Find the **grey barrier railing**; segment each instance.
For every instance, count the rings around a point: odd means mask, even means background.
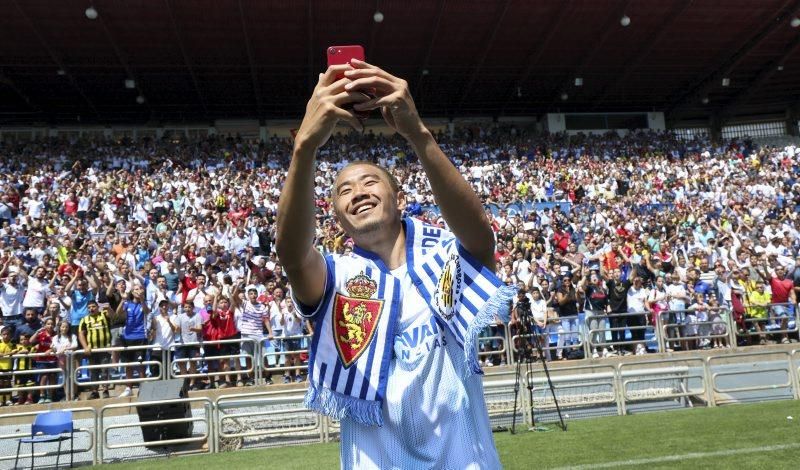
[[[630,312],[626,313],[612,313],[605,316],[610,325],[612,320],[624,319],[641,317],[641,325],[630,325],[618,327],[611,326],[602,328],[594,328],[590,327],[590,322],[597,321],[596,316],[592,316],[585,319],[585,337],[589,339],[586,342],[588,346],[588,350],[593,350],[597,348],[608,348],[616,346],[643,344],[647,343],[646,335],[647,331],[655,331],[655,335],[658,336],[658,329],[655,325],[651,325],[649,321],[650,312]],[[607,339],[607,333],[620,332],[623,334],[627,331],[631,333],[641,331],[643,339],[639,340],[633,339],[629,340],[624,339],[615,341]],[[603,340],[599,342],[593,342],[592,340],[599,337]]]
[[[762,306],[745,303],[745,318],[743,319],[746,328],[740,331],[736,328],[736,336],[750,338],[758,336],[764,336],[778,334],[793,334],[798,332],[798,306],[790,303],[773,303]],[[781,309],[785,309],[787,313],[787,328],[769,328],[769,326],[779,323],[783,317],[777,314]],[[755,313],[760,312],[760,309],[764,309],[765,318],[753,317]],[[756,328],[751,328],[756,324],[764,324],[764,328],[761,332]],[[792,320],[794,320],[794,327],[790,328],[788,324]]]
[[[259,345],[261,362],[262,376],[285,373],[294,371],[296,373],[308,370],[307,364],[303,364],[291,366],[287,365],[287,358],[292,357],[298,357],[309,352],[307,347],[302,347],[298,349],[289,351],[284,346],[277,351],[272,348],[266,348],[263,342]],[[298,335],[294,336],[277,337],[269,341],[279,345],[285,345],[284,341],[305,341],[307,344],[311,342],[312,335]]]
[[[215,453],[216,449],[215,427],[213,423],[214,409],[214,403],[207,397],[175,399],[111,404],[103,406],[98,414],[97,449],[97,463],[104,463],[106,450],[127,449],[141,447],[158,447],[197,443],[207,443],[206,451],[200,446],[199,453]],[[106,422],[110,412],[117,410],[125,410],[129,412],[132,407],[138,411],[138,408],[165,405],[173,405],[187,403],[190,407],[194,404],[202,404],[204,409],[203,416],[199,417],[177,418],[140,421],[112,424]],[[109,432],[120,429],[140,428],[185,423],[196,423],[198,422],[205,423],[205,432],[188,437],[169,439],[162,439],[157,441],[133,440],[128,432],[128,439],[121,443],[109,443]]]
[[[736,329],[730,310],[723,308],[708,308],[707,315],[718,316],[719,321],[710,320],[689,322],[689,320],[670,322],[669,317],[678,318],[690,314],[696,316],[697,311],[687,310],[669,310],[660,312],[657,318],[657,336],[660,352],[671,352],[670,343],[678,343],[684,351],[688,349],[688,342],[693,341],[712,341],[717,339],[724,340],[730,345],[736,345],[735,333]],[[715,328],[725,330],[720,333],[714,333]],[[671,333],[678,333],[673,337]],[[687,335],[689,329],[691,334]],[[694,329],[698,330],[694,334]]]
[[[166,378],[164,367],[164,350],[157,345],[143,345],[139,346],[101,348],[91,350],[92,355],[97,354],[108,354],[110,359],[112,352],[138,352],[140,357],[133,361],[112,363],[109,359],[108,363],[82,365],[82,360],[92,358],[83,350],[72,351],[71,358],[67,362],[71,367],[70,373],[72,389],[70,396],[76,395],[82,388],[103,386],[112,388],[118,384],[130,384],[161,380]],[[106,378],[102,380],[94,380],[92,376],[94,371],[105,372]],[[121,370],[120,378],[113,378],[114,371]],[[126,377],[128,369],[133,369],[131,379]],[[146,359],[149,353],[151,359]]]
[[[556,319],[545,327],[540,335],[544,342],[539,341],[543,352],[549,352],[551,357],[555,356],[553,352],[563,351],[568,349],[587,350],[586,342],[583,330],[580,326],[577,330],[565,330],[562,326],[562,322],[579,322],[579,316],[567,316]],[[518,354],[517,350],[523,343],[529,343],[533,348],[534,334],[516,334],[511,339],[511,344],[516,346],[512,348],[509,354],[509,363],[514,363]],[[574,343],[566,344],[566,340],[575,338],[578,342]],[[551,342],[552,336],[556,336],[556,345],[552,347]]]
[[[0,371],[0,395],[9,395],[13,392],[29,392],[54,390],[63,388],[67,375],[67,368],[57,367],[57,362],[55,353],[25,353],[27,354],[16,353],[9,357],[13,364],[12,370],[4,371]],[[43,375],[51,375],[55,382],[45,385],[40,385],[36,379]],[[53,361],[41,361],[47,363],[52,363],[53,367],[49,367],[37,368],[36,362],[42,358],[53,358]],[[23,368],[18,368],[21,362],[27,363]],[[22,383],[20,383],[22,378],[28,378]]]
[[[246,338],[219,340],[190,343],[177,343],[172,345],[166,351],[166,361],[169,378],[209,378],[241,374],[251,374],[257,384],[261,376],[261,370],[258,359],[259,355],[260,342],[254,339]],[[237,367],[226,371],[218,369],[214,371],[198,372],[193,373],[180,371],[180,365],[193,363],[197,365],[204,363],[208,366],[210,362],[220,362],[222,361],[233,362]],[[194,358],[176,358],[176,348],[203,348],[203,353]],[[234,354],[209,354],[209,348],[233,344],[238,345],[239,352]],[[250,343],[253,353],[249,355],[242,346]],[[249,366],[242,366],[240,359],[249,359]]]
[[[293,351],[278,350],[271,351],[260,341],[245,338],[239,339],[200,342],[189,345],[175,344],[166,349],[153,345],[96,349],[91,352],[108,354],[110,359],[111,352],[142,351],[142,359],[137,361],[99,364],[83,364],[81,360],[89,358],[81,349],[66,354],[65,367],[4,372],[0,374],[15,377],[24,375],[37,376],[43,373],[55,374],[55,380],[47,385],[15,385],[0,389],[0,393],[14,393],[18,391],[37,391],[66,387],[67,396],[72,397],[85,387],[110,386],[158,380],[168,377],[177,378],[210,378],[223,375],[250,374],[256,384],[262,383],[266,374],[307,371],[307,363],[304,361],[297,365],[286,365],[285,357],[307,354],[309,349],[303,348]],[[711,322],[696,323],[696,327],[708,327],[711,332],[687,338],[677,338],[669,335],[670,331],[687,326],[681,323],[673,323],[666,321],[671,313],[687,313],[667,311],[655,316],[656,325],[648,324],[649,312],[642,312],[607,315],[588,315],[578,331],[548,331],[546,343],[542,348],[551,352],[558,349],[558,344],[550,345],[550,336],[577,338],[576,344],[562,345],[564,349],[583,348],[585,356],[590,358],[593,348],[635,344],[642,342],[637,340],[610,341],[606,338],[614,331],[654,331],[654,338],[643,340],[647,342],[655,339],[659,352],[667,352],[667,343],[679,341],[725,339],[729,346],[735,346],[738,337],[758,334],[751,331],[738,332],[730,311],[721,309],[720,313],[726,333],[714,333],[713,328],[721,323]],[[501,346],[496,349],[480,351],[479,357],[500,356],[509,364],[515,364],[520,344],[530,339],[530,335],[512,335],[507,323],[502,330],[503,334],[479,338],[479,344],[493,343]],[[222,356],[206,354],[196,358],[176,358],[175,347],[190,346],[205,347],[230,343],[239,345],[239,353]],[[233,362],[235,366],[228,371],[198,371],[193,374],[180,372],[177,366],[191,362],[198,363],[223,360]],[[640,316],[644,323],[640,326],[605,327],[606,322],[615,317],[622,318]],[[112,372],[130,368],[137,372],[130,380],[123,376],[114,379]],[[796,321],[794,327],[784,330],[769,329],[764,334],[797,333],[798,327]],[[104,370],[109,377],[98,380],[91,379],[92,371]],[[310,340],[310,334],[276,339],[281,340]],[[253,353],[244,352],[244,343],[250,343]],[[249,366],[243,367],[241,359],[249,359]],[[47,354],[31,354],[32,359]],[[795,308],[792,319],[796,319],[797,313]],[[784,303],[776,305],[790,307]],[[751,323],[758,320],[746,319]]]
[[[705,369],[713,392],[710,397],[714,405],[737,401],[731,394],[750,392],[773,392],[778,389],[790,389],[793,398],[800,398],[800,384],[795,363],[795,357],[799,350],[774,350],[770,351],[750,351],[719,356],[712,356],[705,358],[706,365]],[[724,387],[718,383],[718,379],[725,377],[739,377],[757,374],[762,375],[775,372],[786,373],[786,380],[735,387]],[[758,363],[763,358],[773,359],[778,364],[766,366],[763,365],[753,370],[742,370],[712,371],[713,366],[736,364],[737,360],[743,358],[757,358]]]
[[[335,440],[340,423],[305,410],[302,405],[304,390],[296,389],[226,394],[215,398],[196,397],[173,400],[117,403],[103,406],[99,411],[92,408],[72,408],[73,413],[84,415],[91,424],[78,430],[88,436],[89,445],[79,448],[76,452],[91,453],[91,463],[102,463],[113,459],[112,453],[135,448],[198,444],[185,452],[219,452],[246,446],[281,445]],[[705,358],[689,357],[669,357],[654,359],[635,358],[615,364],[596,362],[573,366],[553,366],[551,375],[562,410],[575,417],[592,415],[583,411],[593,409],[620,415],[630,413],[633,406],[644,403],[668,403],[670,407],[717,406],[732,402],[731,394],[768,391],[783,387],[794,399],[800,399],[800,349],[774,349],[770,351],[750,351],[711,355]],[[514,410],[514,378],[505,373],[484,377],[484,390],[492,427],[506,426],[515,413],[522,416],[522,423],[531,424],[544,413],[552,413],[554,404],[540,365],[534,364],[532,369],[523,374],[518,405]],[[137,440],[131,429],[188,422],[203,423],[204,428],[185,438],[152,441]],[[191,417],[140,422],[135,416],[139,407],[184,403],[202,412]],[[19,425],[20,421],[32,422],[39,411],[0,414],[0,427],[14,430],[0,435],[0,442],[13,440],[29,435],[29,429]],[[778,379],[754,385],[732,387],[719,383],[729,376],[780,372]],[[15,446],[0,446],[0,462],[13,459]],[[118,432],[126,433],[124,439],[110,436]],[[37,458],[55,454],[44,452],[35,454]],[[528,386],[533,394],[533,403],[528,398]],[[757,371],[749,364],[759,364]],[[732,365],[739,369],[725,368]]]

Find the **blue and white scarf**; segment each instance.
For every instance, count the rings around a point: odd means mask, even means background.
[[[305,399],[305,406],[335,419],[347,417],[364,424],[381,426],[383,422],[381,409],[386,389],[396,327],[403,299],[400,283],[377,255],[356,247],[351,255],[330,255],[326,257],[327,275],[325,291],[322,302],[314,311],[301,310],[304,315],[314,319],[315,325],[309,360],[309,387]],[[464,249],[450,232],[424,223],[416,219],[406,217],[404,224],[407,245],[406,266],[413,283],[439,320],[464,350],[469,372],[482,374],[477,355],[477,335],[483,328],[494,323],[496,317],[508,322],[509,306],[515,292],[515,287],[504,285],[492,271],[483,266]],[[342,352],[342,340],[347,334],[335,326],[341,323],[343,304],[348,304],[346,312],[354,312],[361,305],[361,312],[380,312],[372,330],[355,328],[354,337],[363,334],[368,340],[356,357]],[[369,298],[351,296],[354,278],[362,285],[375,286]]]

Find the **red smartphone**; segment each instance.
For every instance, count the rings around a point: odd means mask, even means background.
[[[359,45],[346,45],[344,46],[331,46],[327,48],[327,56],[328,66],[335,65],[349,64],[352,59],[357,59],[365,62],[365,56],[363,47]],[[339,74],[336,78],[337,80],[343,78],[344,74]]]
[[[335,65],[349,64],[352,59],[357,59],[365,62],[365,57],[364,48],[359,45],[346,45],[344,46],[329,46],[326,51],[327,56],[328,66]],[[361,120],[368,118],[370,111],[357,111],[353,110],[354,114]],[[344,79],[344,73],[336,75],[336,80]],[[346,105],[343,109],[352,109],[352,105]],[[368,96],[373,97],[375,93],[366,93]]]

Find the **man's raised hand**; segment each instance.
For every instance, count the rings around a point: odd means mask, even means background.
[[[295,138],[296,145],[315,151],[324,145],[330,137],[337,123],[341,120],[348,122],[353,128],[359,131],[363,131],[363,125],[353,112],[343,109],[344,105],[365,102],[370,98],[361,92],[345,90],[345,85],[352,81],[348,78],[335,79],[337,75],[353,69],[349,64],[340,65],[330,66],[325,73],[320,74],[318,82],[311,97],[307,103],[305,116]]]
[[[420,118],[406,80],[394,76],[378,67],[353,58],[351,70],[345,71],[345,77],[353,81],[345,86],[346,90],[356,91],[360,90],[372,93],[376,97],[353,106],[356,111],[367,111],[379,108],[387,124],[407,139],[424,130],[424,126]]]

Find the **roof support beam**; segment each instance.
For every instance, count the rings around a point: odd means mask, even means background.
[[[504,114],[506,109],[513,99],[518,89],[527,81],[535,69],[542,54],[547,48],[555,33],[561,30],[561,22],[565,19],[575,0],[570,0],[562,2],[553,19],[548,22],[548,26],[540,40],[535,43],[527,55],[524,62],[527,65],[516,79],[513,87],[508,91],[507,96],[502,105],[500,115]]]
[[[418,73],[413,95],[415,100],[419,100],[423,97],[418,96],[421,89],[422,82],[424,79],[425,71],[429,65],[431,55],[438,36],[446,4],[446,0],[439,0],[438,5],[437,13],[431,35],[424,55],[420,63],[421,65]],[[420,101],[420,112],[424,106],[424,101]]]
[[[61,59],[53,50],[31,18],[22,8],[18,0],[14,0],[14,4],[17,9],[24,18],[44,49],[48,54],[55,65],[60,69],[65,71],[65,76],[72,86],[85,102],[99,120],[101,117],[99,111],[76,81],[74,77],[64,65]]]
[[[765,38],[778,29],[776,25],[786,21],[800,8],[800,0],[785,0],[777,12],[772,12],[757,20],[755,24],[763,26],[747,39],[735,52],[724,59],[717,65],[703,73],[701,78],[697,78],[690,83],[680,88],[669,101],[664,111],[667,116],[673,120],[678,118],[677,111],[686,104],[699,101],[701,97],[705,95],[725,77],[729,75],[741,61],[760,44]]]
[[[510,0],[505,0],[502,6],[498,11],[498,13],[493,21],[493,26],[484,44],[485,44],[478,61],[473,69],[465,87],[459,102],[458,108],[461,108],[464,102],[469,95],[476,80],[483,66],[506,14],[510,5]]]
[[[262,113],[262,103],[260,90],[256,74],[255,63],[251,49],[250,42],[242,0],[238,0],[238,6],[240,15],[241,25],[245,43],[245,48],[247,54],[254,94],[256,99],[256,110],[259,117]]]
[[[307,56],[308,76],[308,94],[311,94],[315,87],[318,80],[315,79],[316,74],[314,68],[314,63],[315,49],[313,41],[314,23],[314,0],[308,0],[306,9],[307,13],[307,42],[308,52]]]
[[[612,12],[606,19],[601,28],[602,33],[594,43],[594,47],[586,51],[577,64],[570,73],[557,82],[557,88],[552,92],[554,96],[546,110],[552,109],[560,100],[560,91],[564,88],[566,83],[576,77],[582,77],[587,66],[612,34],[618,31],[620,18],[626,11],[632,0],[621,0],[617,8],[612,10]]]
[[[97,19],[115,53],[117,59],[124,69],[126,74],[127,78],[134,80],[136,90],[141,96],[146,97],[146,96],[141,87],[141,82],[135,74],[127,61],[110,30],[110,29],[102,14],[100,14]],[[149,102],[145,101],[152,115],[154,111]],[[89,2],[93,7],[93,2]]]
[[[34,103],[32,101],[28,95],[21,90],[11,78],[6,75],[0,70],[0,85],[5,85],[8,87],[22,99],[33,111],[40,112],[42,111],[40,107]]]
[[[722,108],[719,113],[722,119],[729,117],[734,114],[737,109],[744,104],[764,85],[778,72],[777,67],[783,64],[794,54],[800,49],[800,36],[797,36],[794,40],[789,43],[779,57],[767,63],[747,85],[743,90],[728,101]]]
[[[626,81],[631,74],[650,53],[653,48],[665,35],[675,19],[679,18],[694,2],[694,0],[684,0],[683,2],[674,4],[673,8],[667,15],[650,37],[648,41],[640,48],[633,58],[627,61],[624,69],[616,78],[605,86],[593,102],[593,108],[596,108],[605,101],[606,98],[622,84]]]
[[[194,87],[202,106],[205,118],[208,119],[209,116],[207,103],[199,85],[199,82],[190,61],[182,40],[180,30],[174,15],[170,0],[164,0],[177,42],[183,58],[184,64],[192,80]]]

